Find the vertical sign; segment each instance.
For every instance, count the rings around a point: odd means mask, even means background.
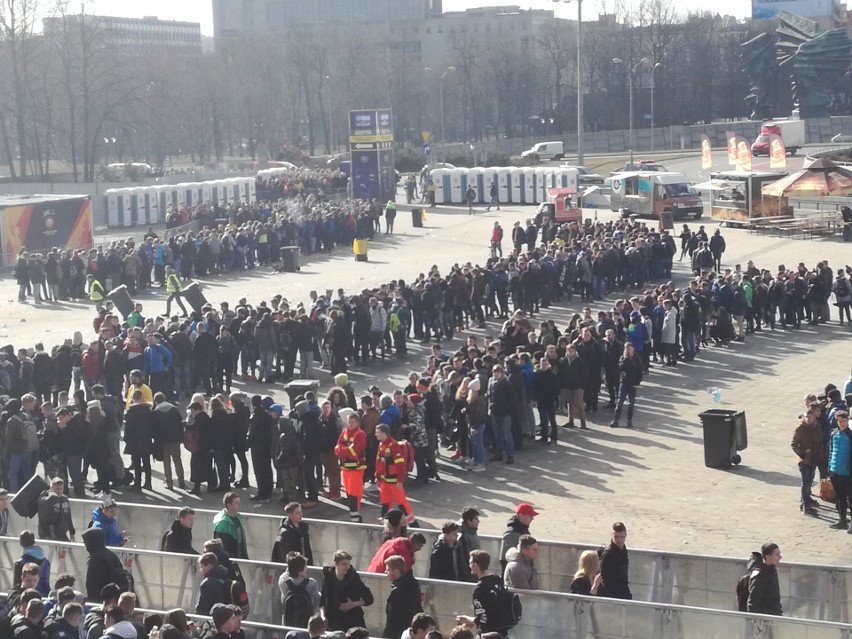
[[[702,170],[709,171],[712,167],[712,150],[710,140],[707,135],[701,135],[701,161]]]
[[[735,166],[737,163],[737,147],[736,142],[737,134],[732,131],[726,131],[726,138],[728,157],[728,162],[730,166]]]
[[[377,198],[382,202],[396,199],[396,177],[394,163],[393,138],[393,118],[391,109],[351,110],[349,116],[349,138],[352,163],[352,171],[351,176],[353,197],[361,199]]]
[[[781,137],[776,134],[769,134],[769,147],[770,169],[786,169],[786,150],[785,145]]]
[[[737,135],[735,139],[737,156],[736,161],[736,170],[741,171],[752,171],[752,156],[748,141],[743,136]]]

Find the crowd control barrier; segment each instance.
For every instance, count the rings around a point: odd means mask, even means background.
[[[632,591],[636,600],[725,610],[734,608],[736,582],[746,571],[746,559],[654,551],[630,548],[630,581]],[[852,568],[847,567],[783,562],[778,568],[784,615],[800,618],[848,623],[852,617]],[[353,557],[353,566],[364,569],[381,543],[381,527],[377,525],[305,519],[310,525],[311,541],[316,563],[330,563],[335,550],[346,549]],[[117,519],[120,527],[130,535],[129,545],[146,549],[159,549],[162,536],[171,524],[178,510],[174,507],[120,503]],[[596,546],[568,542],[539,540],[538,569],[542,589],[557,592],[568,592],[581,553]],[[249,555],[252,560],[269,561],[281,520],[281,516],[242,513],[245,523]],[[218,511],[196,509],[193,537],[196,550],[200,550],[204,540],[212,537],[213,518]],[[86,528],[97,501],[71,499],[75,525],[80,532]],[[428,545],[418,554],[414,569],[416,577],[427,575],[429,550],[439,532],[423,530]],[[37,529],[36,522],[22,519],[10,508],[9,535],[26,528]],[[500,537],[482,535],[480,539],[483,548],[496,557],[499,551]]]
[[[524,612],[521,622],[511,633],[512,639],[539,639],[546,637],[589,639],[728,639],[734,637],[748,639],[849,639],[852,627],[844,624],[687,607],[670,604],[614,600],[543,591],[528,592],[520,591]],[[198,580],[197,557],[130,548],[116,551],[134,577],[140,607],[162,610],[178,607],[193,611],[197,596]],[[281,607],[277,581],[284,566],[240,559],[239,564],[245,579],[251,605],[250,623],[274,625],[280,623]],[[441,629],[446,632],[454,626],[456,614],[470,614],[473,584],[420,579],[424,610],[435,617]],[[52,573],[69,572],[78,578],[78,588],[84,589],[87,553],[82,544],[63,542],[39,542],[52,564]],[[362,573],[362,578],[375,597],[375,604],[365,609],[368,630],[374,635],[381,635],[385,620],[384,611],[391,584],[384,575]],[[9,590],[13,562],[21,553],[16,538],[0,538],[0,590]],[[319,578],[319,568],[311,568],[308,574]]]

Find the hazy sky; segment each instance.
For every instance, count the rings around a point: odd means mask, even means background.
[[[135,2],[128,0],[90,0],[90,13],[130,17],[155,16],[166,19],[200,22],[202,26],[202,32],[212,36],[212,4],[210,0],[146,0],[142,2]],[[444,11],[459,10],[479,6],[517,5],[523,8],[550,9],[556,8],[559,15],[570,17],[576,16],[576,3],[556,3],[551,0],[443,0]],[[744,17],[750,13],[751,0],[676,0],[675,4],[682,12],[707,10]],[[616,0],[585,0],[583,5],[584,15],[594,19],[602,7],[612,7]]]

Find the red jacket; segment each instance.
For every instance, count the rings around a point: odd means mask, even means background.
[[[366,469],[365,457],[366,441],[366,433],[359,427],[352,430],[345,428],[341,433],[334,451],[340,462],[341,467],[345,470],[362,470]]]
[[[385,560],[390,557],[395,555],[399,555],[403,558],[407,571],[410,571],[415,562],[414,551],[410,539],[406,537],[398,537],[384,542],[371,561],[366,572],[373,573],[385,573]]]
[[[87,349],[82,356],[82,371],[85,378],[89,380],[99,380],[101,368],[97,352]]]
[[[402,445],[391,437],[388,437],[384,442],[380,442],[377,451],[375,470],[376,478],[389,484],[402,484],[406,478],[408,466],[405,456],[405,452]]]

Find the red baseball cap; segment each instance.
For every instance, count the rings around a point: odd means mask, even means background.
[[[520,503],[516,508],[516,515],[522,515],[531,517],[535,517],[540,514],[528,503]]]

